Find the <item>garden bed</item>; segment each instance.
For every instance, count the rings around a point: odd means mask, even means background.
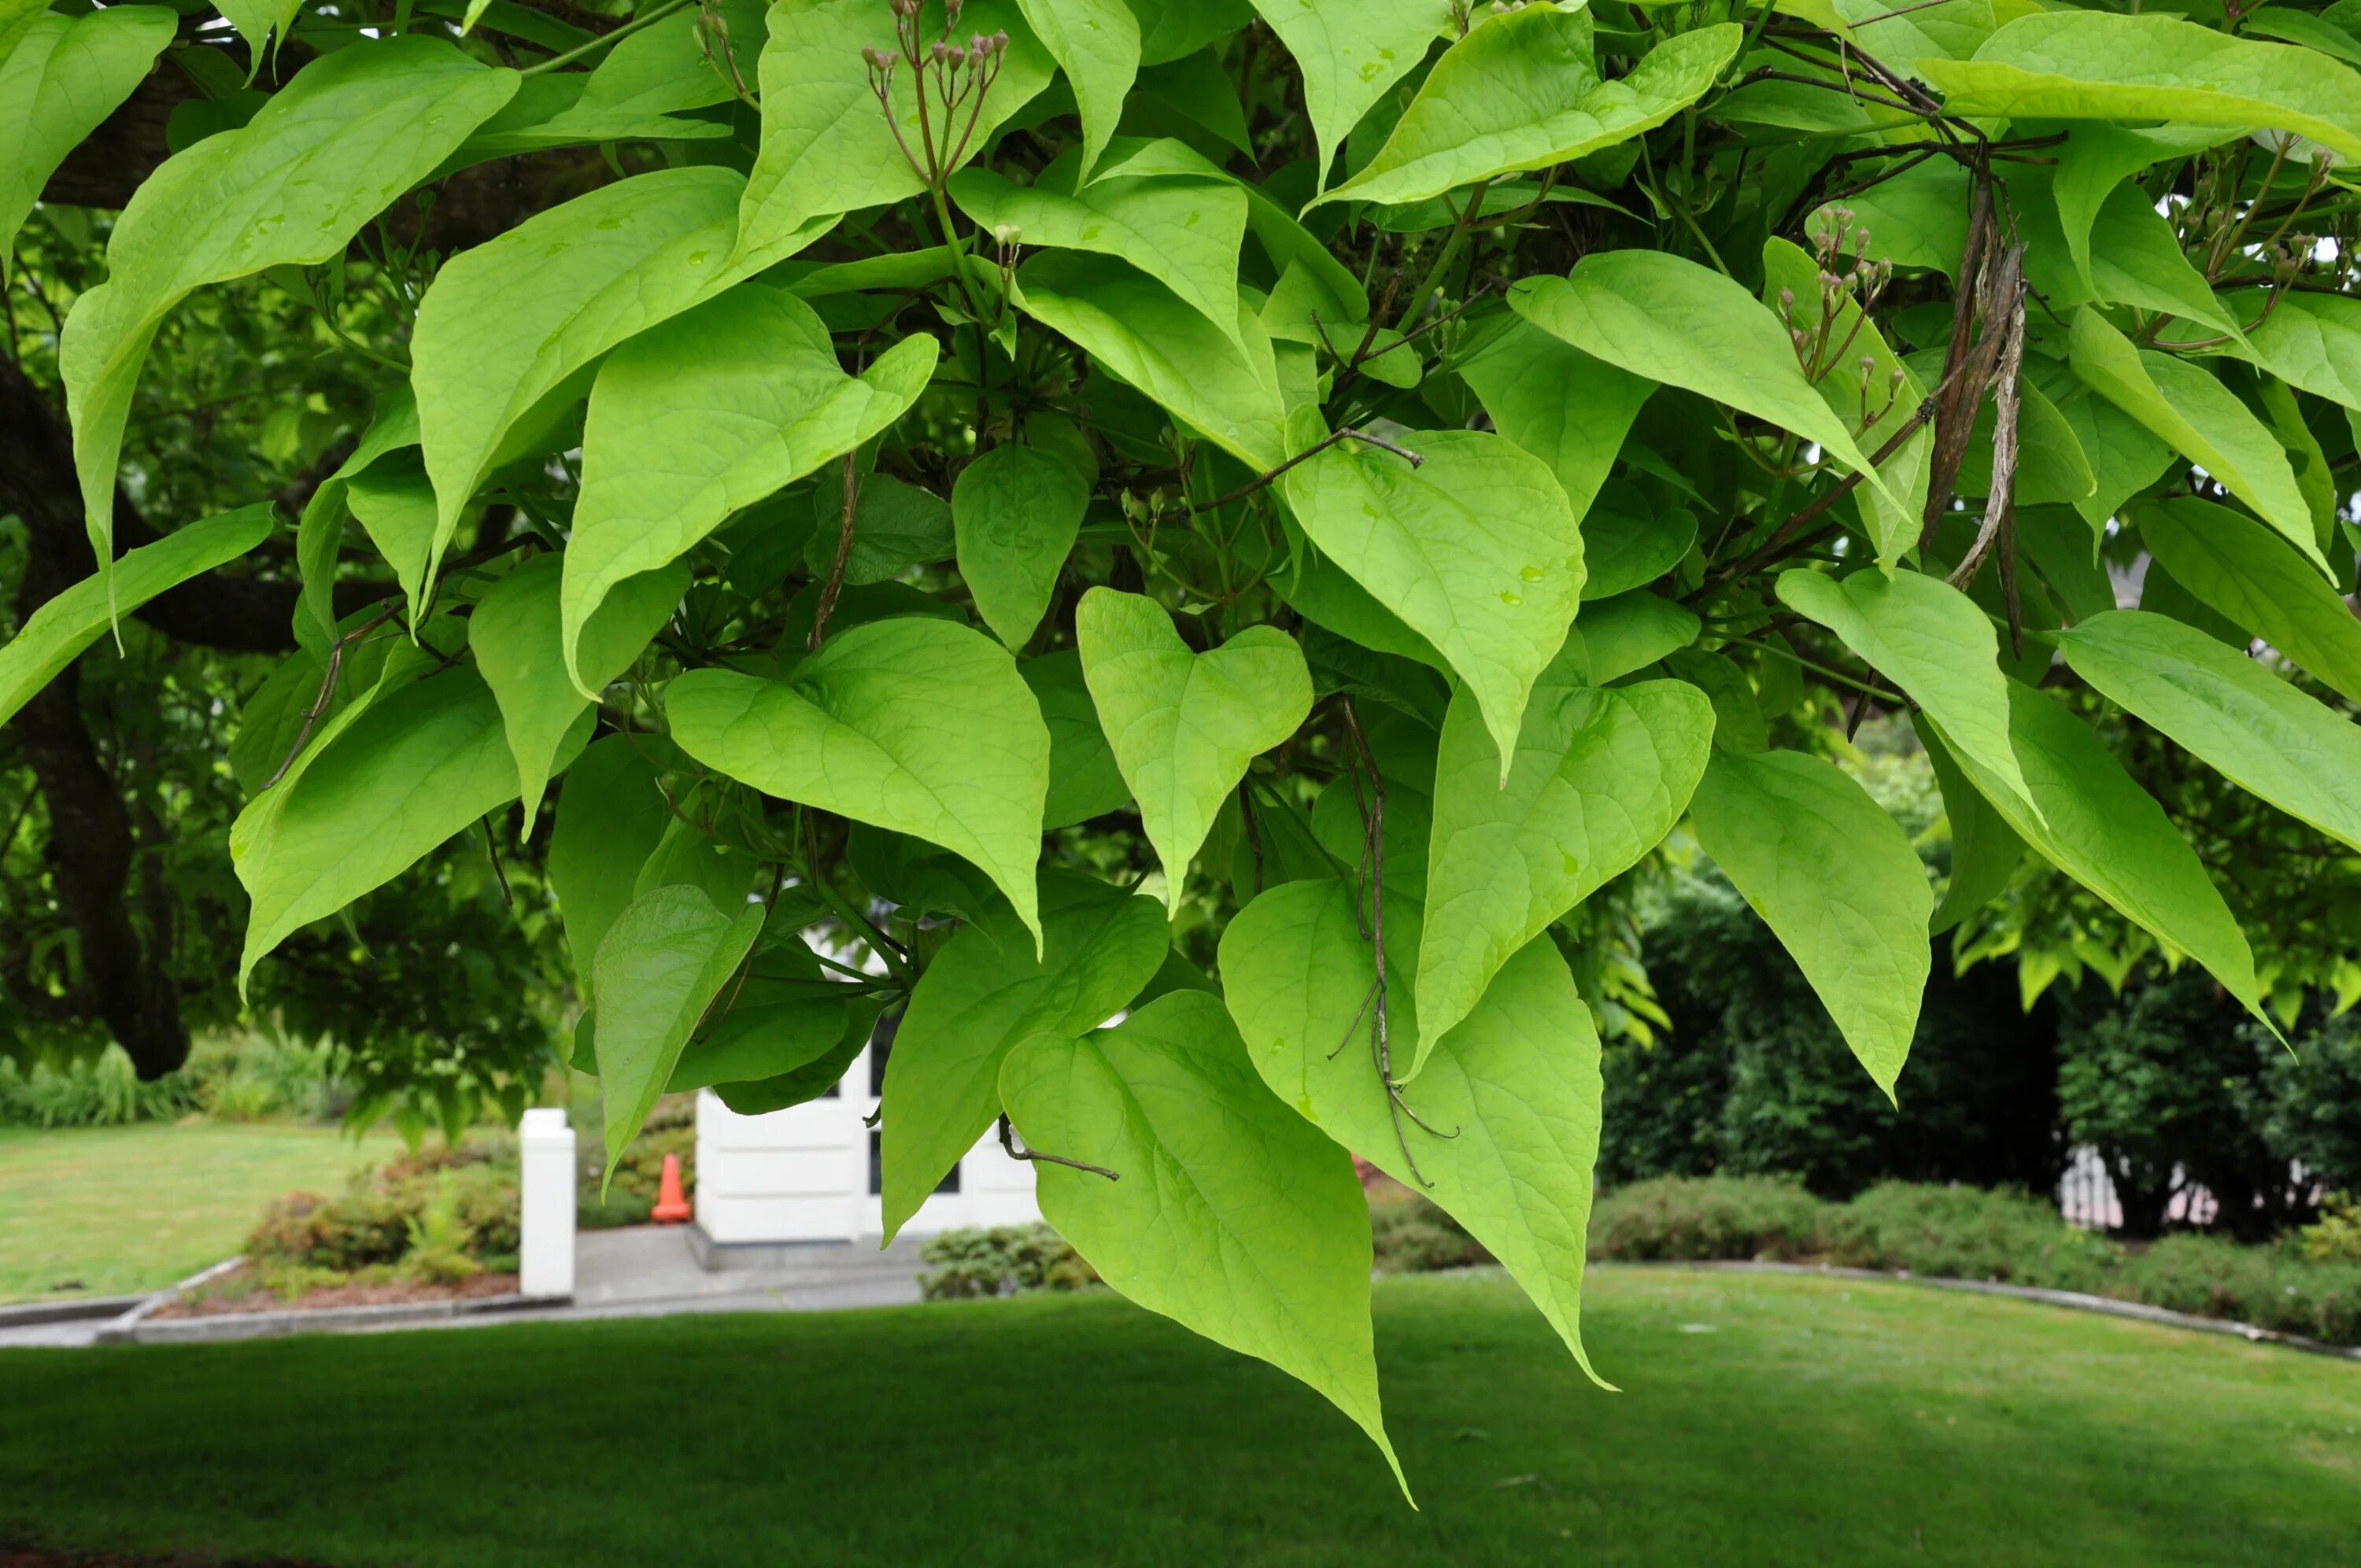
[[[245,1313],[302,1311],[477,1299],[518,1294],[519,1276],[509,1272],[482,1272],[452,1282],[392,1278],[313,1286],[291,1296],[272,1288],[250,1265],[239,1266],[160,1305],[147,1315],[150,1321],[225,1316]]]

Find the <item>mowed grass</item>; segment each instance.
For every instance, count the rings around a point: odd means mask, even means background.
[[[362,1146],[333,1129],[281,1125],[146,1124],[124,1127],[40,1131],[0,1128],[0,1302],[122,1294],[160,1288],[237,1252],[269,1201],[291,1190],[338,1190],[356,1167],[384,1157],[399,1146],[379,1137]]]
[[[1619,1395],[1589,1386],[1511,1284],[1493,1274],[1382,1280],[1375,1315],[1389,1423],[1422,1508],[1406,1507],[1375,1451],[1334,1412],[1290,1380],[1104,1294],[837,1314],[690,1317],[169,1347],[0,1354],[0,1535],[52,1546],[283,1556],[338,1565],[881,1563],[1692,1564],[2352,1564],[2361,1543],[2361,1365],[2044,1307],[1898,1285],[1619,1267],[1594,1277],[1587,1339]]]

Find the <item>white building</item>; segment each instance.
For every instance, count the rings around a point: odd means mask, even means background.
[[[863,1122],[876,1113],[892,1031],[882,1025],[840,1083],[820,1098],[769,1114],[742,1115],[731,1111],[710,1091],[700,1091],[697,1105],[695,1220],[690,1241],[701,1262],[715,1267],[783,1245],[878,1240],[883,1234],[878,1133]],[[917,1236],[954,1228],[1022,1224],[1039,1221],[1032,1164],[1008,1157],[994,1133],[990,1133],[959,1163],[903,1231]]]

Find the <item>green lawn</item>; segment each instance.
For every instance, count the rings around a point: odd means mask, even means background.
[[[269,1201],[291,1190],[337,1190],[354,1168],[390,1152],[381,1139],[366,1150],[331,1128],[198,1123],[185,1126],[149,1124],[116,1128],[35,1131],[0,1128],[0,1302],[128,1293],[162,1287],[237,1252]]]
[[[837,1314],[704,1317],[84,1352],[0,1352],[0,1535],[77,1548],[203,1550],[361,1565],[872,1563],[1714,1564],[1837,1563],[2350,1565],[2361,1530],[2361,1365],[2048,1308],[1896,1285],[1634,1268],[1599,1271],[1587,1315],[1590,1349],[1620,1396],[1590,1387],[1513,1288],[1495,1276],[1388,1279],[1378,1287],[1378,1335],[1391,1426],[1423,1511],[1405,1508],[1375,1452],[1334,1413],[1290,1381],[1104,1295]]]

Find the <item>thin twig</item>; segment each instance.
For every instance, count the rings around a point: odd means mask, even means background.
[[[824,638],[826,627],[842,588],[854,540],[860,488],[856,449],[846,452],[842,463],[843,497],[840,536],[831,567],[815,610],[814,623],[807,639],[807,652],[818,651]]]
[[[331,649],[323,681],[314,700],[305,713],[293,742],[280,765],[261,787],[265,792],[282,780],[306,745],[316,724],[333,704],[346,649],[393,616],[395,612],[395,601],[389,599],[382,609],[368,621],[337,640]]]
[[[1022,1161],[1049,1163],[1094,1174],[1112,1181],[1119,1181],[1121,1178],[1118,1172],[1092,1163],[1035,1149],[1019,1148],[1016,1143],[1014,1130],[1007,1115],[1004,1113],[998,1119],[999,1137],[1004,1149],[1011,1158]]]
[[[1358,428],[1348,426],[1339,429],[1289,459],[1235,489],[1210,501],[1191,506],[1192,516],[1213,511],[1266,488],[1288,471],[1347,438],[1380,448],[1408,461],[1414,469],[1425,462],[1424,456]]]

